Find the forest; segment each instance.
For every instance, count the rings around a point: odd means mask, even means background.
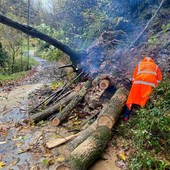
[[[92,170],[103,170],[107,169],[118,170],[166,170],[170,169],[170,71],[170,0],[164,0],[49,0],[0,0],[0,7],[0,125],[0,169],[23,169]],[[160,68],[163,78],[159,85],[153,91],[144,107],[134,106],[131,111],[128,122],[122,120],[129,93],[133,85],[132,77],[134,69],[145,56],[151,57]]]

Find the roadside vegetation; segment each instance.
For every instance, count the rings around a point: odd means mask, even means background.
[[[118,136],[122,136],[129,142],[131,142],[126,145],[130,146],[134,153],[128,156],[128,169],[133,170],[140,170],[138,169],[147,170],[169,170],[170,168],[170,125],[170,85],[169,87],[170,82],[169,78],[165,78],[160,84],[158,88],[155,88],[153,93],[149,101],[145,107],[138,110],[133,111],[129,120],[128,123],[122,122],[118,129]]]

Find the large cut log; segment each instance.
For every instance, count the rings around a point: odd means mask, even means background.
[[[80,60],[81,62],[81,58],[86,56],[87,55],[86,52],[83,52],[79,53],[69,47],[61,42],[41,32],[32,27],[25,25],[19,23],[14,21],[7,17],[0,14],[0,23],[4,24],[11,27],[21,31],[27,34],[40,39],[49,43],[50,44],[54,46],[65,53],[69,55],[72,62],[72,64],[75,68],[77,66],[77,62],[78,64]]]
[[[71,170],[87,170],[89,166],[90,166],[100,157],[108,143],[111,137],[111,129],[119,117],[122,111],[125,104],[127,98],[128,92],[126,89],[122,88],[119,88],[111,99],[108,105],[105,106],[100,113],[98,118],[97,121],[97,127],[95,131],[91,133],[91,134],[88,138],[72,151],[69,159],[68,160],[68,164],[66,164],[67,169],[69,166]],[[60,170],[60,167],[58,167],[58,170]],[[64,166],[63,164],[62,167]]]
[[[101,155],[104,151],[108,143],[111,138],[111,131],[108,127],[104,126],[99,126],[101,127],[97,127],[93,134],[91,135],[71,153],[70,158],[68,162],[68,165],[66,165],[67,169],[69,166],[71,170],[87,170],[89,166],[93,164],[93,162],[94,162],[101,157]],[[60,167],[58,167],[57,170],[60,170]],[[63,164],[62,167],[64,166]]]
[[[100,89],[105,90],[109,87],[109,80],[105,79],[104,79],[100,81],[99,85]]]
[[[54,126],[58,126],[64,119],[68,117],[71,112],[77,104],[77,103],[81,101],[85,95],[87,91],[91,86],[91,82],[89,81],[87,81],[82,88],[77,94],[70,102],[62,111],[58,113],[56,117],[52,120],[52,125]]]
[[[39,112],[31,116],[30,118],[36,122],[38,122],[45,119],[50,116],[59,111],[59,108],[64,106],[66,105],[76,96],[77,92],[78,91],[74,91],[71,93],[66,97],[62,99],[53,106],[47,109],[42,111],[43,112]]]
[[[99,88],[104,88],[105,89],[109,87],[110,86],[114,86],[115,84],[114,78],[115,79],[112,75],[108,74],[101,74],[101,75],[96,77],[92,82],[93,87],[94,86],[98,85],[101,87]]]
[[[118,119],[120,115],[122,112],[124,106],[127,99],[128,91],[124,88],[120,88],[120,90],[119,88],[111,99],[108,105],[103,109],[102,110],[97,120],[97,126],[104,126],[102,125],[106,126],[111,129],[115,123]]]
[[[95,130],[97,126],[105,125],[109,128],[113,127],[113,126],[119,117],[122,112],[124,106],[127,98],[128,92],[126,89],[122,88],[121,88],[119,89],[118,89],[110,100],[110,102],[102,108],[102,109],[99,115],[97,120],[91,124],[88,128],[82,131],[81,134],[68,144],[68,148],[72,151],[73,150],[80,144],[88,138]],[[104,117],[104,121],[103,119]]]

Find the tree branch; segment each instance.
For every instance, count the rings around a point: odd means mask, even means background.
[[[86,54],[84,52],[82,53],[77,52],[66,45],[55,39],[41,32],[40,32],[34,28],[29,26],[24,25],[14,21],[0,14],[0,23],[4,24],[10,27],[14,28],[23,32],[28,35],[30,35],[36,38],[38,38],[49,43],[50,44],[54,46],[68,55],[69,55],[73,65],[75,68],[77,65],[77,64],[81,59],[82,54]]]

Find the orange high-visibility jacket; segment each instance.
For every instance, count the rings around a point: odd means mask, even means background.
[[[162,79],[162,74],[160,69],[158,65],[156,65],[152,58],[148,57],[145,57],[136,67],[133,74],[132,85],[126,104],[129,109],[131,109],[132,104],[136,104],[141,106],[145,106],[146,103],[149,98],[151,93],[152,93],[152,88],[157,86],[158,84]]]

